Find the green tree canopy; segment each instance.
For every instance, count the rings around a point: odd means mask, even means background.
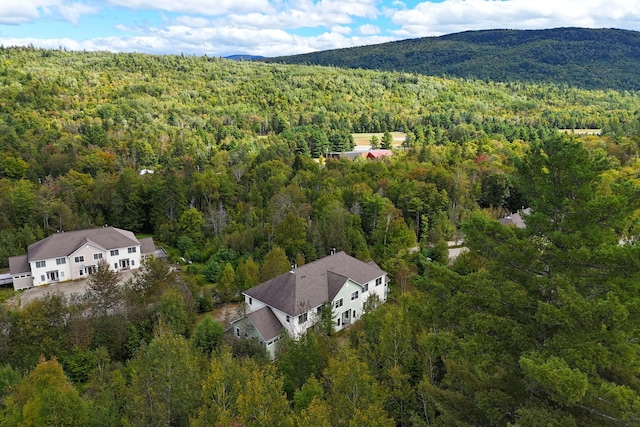
[[[14,426],[30,425],[35,426],[85,426],[89,424],[89,404],[81,398],[78,392],[67,379],[60,365],[55,359],[47,360],[43,358],[33,370],[28,374],[11,395],[7,398],[7,406],[4,412],[4,420],[3,425]]]

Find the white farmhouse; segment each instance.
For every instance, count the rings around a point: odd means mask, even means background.
[[[138,240],[132,232],[112,227],[100,228],[57,233],[28,246],[26,255],[18,256],[9,258],[10,273],[13,278],[14,289],[19,290],[58,282],[85,278],[96,271],[98,263],[103,259],[115,271],[119,271],[139,268],[142,257],[154,254],[155,248],[152,237]]]
[[[244,292],[248,315],[231,323],[236,337],[251,337],[259,340],[265,347],[270,356],[274,357],[275,345],[284,329],[291,337],[298,338],[318,321],[323,307],[330,305],[333,311],[334,328],[339,330],[356,321],[362,316],[366,300],[374,296],[381,302],[386,301],[388,280],[387,273],[381,269],[373,262],[366,263],[348,255],[343,251],[293,269]]]

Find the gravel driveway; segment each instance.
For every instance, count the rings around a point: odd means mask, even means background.
[[[30,304],[33,300],[58,293],[61,294],[67,298],[71,298],[72,295],[83,296],[87,289],[87,282],[86,278],[81,280],[78,280],[47,285],[30,288],[17,297],[19,300],[19,306],[24,307]],[[133,275],[136,270],[130,270],[118,273],[120,284],[124,284]]]

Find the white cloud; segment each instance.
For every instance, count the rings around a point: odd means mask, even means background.
[[[191,27],[200,28],[210,25],[210,20],[205,18],[200,17],[186,16],[181,16],[174,19],[174,23],[182,25]]]
[[[39,18],[41,13],[41,9],[59,5],[62,2],[58,0],[3,0],[0,4],[0,24],[7,25],[15,25],[30,22]]]
[[[366,24],[359,27],[359,29],[360,33],[364,35],[369,35],[378,34],[380,33],[380,29],[378,26],[370,24]]]
[[[74,50],[134,51],[152,53],[190,53],[223,56],[242,53],[269,56],[283,55],[385,42],[392,39],[439,35],[468,30],[502,28],[530,29],[565,26],[606,27],[640,29],[640,0],[445,0],[437,3],[425,1],[414,6],[406,6],[412,2],[393,0],[89,0],[0,0],[0,25],[18,25],[45,19],[63,20],[82,25],[82,16],[97,13],[96,5],[121,12],[124,19],[114,28],[122,33],[122,37],[105,37],[82,41],[60,38],[30,39],[0,38],[0,43],[6,46],[32,44],[36,46],[55,48],[62,46]],[[386,16],[394,23],[395,29],[389,30],[375,20],[380,16]],[[315,35],[295,34],[300,29],[314,29]],[[136,16],[137,10],[147,13],[142,20],[129,19]],[[160,15],[162,23],[153,20]],[[380,34],[394,34],[390,38]],[[149,22],[156,22],[153,28]]]
[[[335,32],[326,32],[313,37],[304,37],[273,29],[248,29],[233,27],[218,27],[196,28],[184,26],[172,26],[167,28],[151,30],[146,36],[101,38],[79,41],[65,38],[57,39],[24,39],[0,38],[0,44],[6,46],[27,45],[31,44],[39,47],[55,49],[61,46],[69,50],[99,50],[115,52],[138,52],[158,54],[164,53],[227,56],[233,54],[251,54],[265,56],[279,56],[323,50],[357,46],[391,41],[391,38],[379,36],[351,37]]]
[[[330,28],[336,25],[345,26],[352,23],[354,18],[363,18],[374,19],[379,15],[374,0],[321,0],[317,2],[306,0],[275,2],[267,12],[261,11],[242,14],[231,14],[223,18],[225,23],[250,28],[250,27],[288,29],[313,28],[323,27]]]
[[[272,9],[268,0],[106,0],[111,5],[136,10],[148,10],[190,14],[199,14],[209,16],[218,16],[233,13],[237,13],[241,14],[253,12],[267,12]]]
[[[352,32],[352,31],[351,27],[345,26],[335,25],[331,27],[331,31],[336,33],[343,34],[348,34]]]
[[[38,20],[43,16],[54,17],[59,16],[63,19],[77,25],[82,15],[93,14],[98,12],[99,8],[81,3],[73,3],[66,0],[3,0],[0,4],[0,25],[15,25],[24,24]]]
[[[496,0],[446,0],[438,3],[423,2],[410,9],[406,9],[395,12],[392,17],[393,23],[402,27],[396,34],[415,37],[440,35],[469,30],[504,28],[515,29],[537,29],[569,26],[592,27],[608,27],[637,29],[640,23],[640,0],[634,0]]]
[[[98,8],[90,6],[80,3],[75,3],[68,5],[61,5],[57,7],[60,13],[65,19],[74,24],[78,24],[80,18],[84,15],[95,14],[99,12]]]
[[[147,29],[137,26],[133,26],[122,24],[115,24],[114,28],[122,32],[127,33],[134,32],[141,33],[145,33]]]
[[[186,14],[194,14],[215,17],[222,17],[225,23],[231,22],[236,25],[255,26],[262,28],[271,28],[288,29],[349,24],[353,21],[353,17],[375,19],[378,15],[376,0],[321,0],[317,1],[307,0],[196,0],[106,0],[110,5],[135,10],[140,10]]]

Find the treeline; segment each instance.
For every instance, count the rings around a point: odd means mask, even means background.
[[[640,260],[636,238],[639,189],[635,167],[618,167],[616,159],[561,135],[532,143],[514,167],[514,176],[532,208],[525,230],[501,225],[486,211],[475,211],[462,224],[470,251],[451,264],[427,256],[426,250],[379,257],[393,274],[391,299],[338,336],[323,322],[297,341],[281,339],[276,362],[270,363],[256,341],[223,337],[223,327],[208,316],[197,322],[192,283],[174,274],[162,260],[151,260],[123,287],[117,286],[106,264],[91,278],[86,298],[68,302],[57,296],[35,302],[19,311],[0,307],[0,355],[6,364],[0,371],[2,425],[233,425],[410,426],[421,425],[572,425],[576,426],[635,425],[640,421],[638,374],[638,287]],[[269,260],[284,256],[284,251],[274,248]],[[263,274],[277,275],[270,260]]]
[[[508,172],[512,158],[530,141],[548,138],[558,128],[601,128],[606,138],[596,141],[625,163],[635,156],[639,123],[636,94],[584,91],[563,87],[448,80],[407,74],[234,62],[214,58],[54,51],[24,48],[1,48],[0,53],[0,187],[1,266],[7,266],[7,257],[22,253],[27,244],[54,232],[108,224],[158,236],[165,243],[175,244],[182,212],[195,207],[203,219],[205,238],[232,234],[234,251],[273,243],[273,233],[264,231],[265,225],[274,223],[268,204],[281,187],[293,183],[303,190],[305,201],[312,205],[321,194],[312,180],[327,179],[308,162],[308,157],[353,148],[352,132],[406,131],[405,148],[414,148],[417,162],[447,170],[436,178],[426,175],[423,181],[447,197],[446,208],[436,205],[455,226],[464,211],[478,203],[482,206],[518,207],[517,190],[509,204],[492,200],[484,177],[486,168],[499,173]],[[386,189],[385,173],[369,171],[367,185],[375,195]],[[375,218],[361,222],[362,235],[372,245],[371,233],[379,221]],[[423,208],[402,208],[404,218],[421,218]],[[359,211],[364,201],[349,199],[343,209]],[[317,254],[326,253],[326,244],[311,243]],[[419,221],[406,221],[420,239]],[[294,178],[301,170],[316,174],[314,178]],[[446,221],[430,218],[429,229]],[[142,169],[154,170],[157,174],[138,176]],[[342,174],[351,175],[351,168],[335,167]],[[233,226],[222,232],[220,219]],[[394,160],[390,174],[398,170]],[[294,161],[293,153],[303,156]]]
[[[2,49],[0,61],[0,149],[0,263],[6,267],[8,256],[23,254],[27,245],[53,232],[109,225],[152,235],[183,268],[178,275],[160,261],[148,263],[121,289],[105,270],[93,277],[87,298],[69,301],[56,296],[22,307],[0,306],[0,410],[4,424],[123,425],[274,425],[346,425],[532,424],[585,425],[638,423],[637,348],[637,203],[638,95],[431,78],[412,75],[233,62],[210,58]],[[236,301],[243,290],[335,249],[379,264],[392,278],[390,301],[337,338],[323,327],[295,343],[284,339],[277,362],[270,364],[253,341],[224,339],[220,325],[205,314],[220,302]],[[377,161],[318,158],[311,156],[352,147],[351,131],[405,131],[406,139],[392,157]],[[501,227],[494,219],[526,206],[534,209],[525,231]],[[464,235],[471,252],[449,267],[446,241]],[[603,135],[579,137],[560,134],[556,128],[601,127]]]
[[[435,37],[418,38],[372,45],[323,51],[282,57],[257,59],[261,61],[294,64],[303,64],[417,73],[425,75],[479,79],[484,81],[543,83],[561,85],[591,89],[638,90],[638,64],[639,58],[635,47],[640,43],[640,32],[614,29],[557,28],[542,30],[493,30],[471,31]]]

